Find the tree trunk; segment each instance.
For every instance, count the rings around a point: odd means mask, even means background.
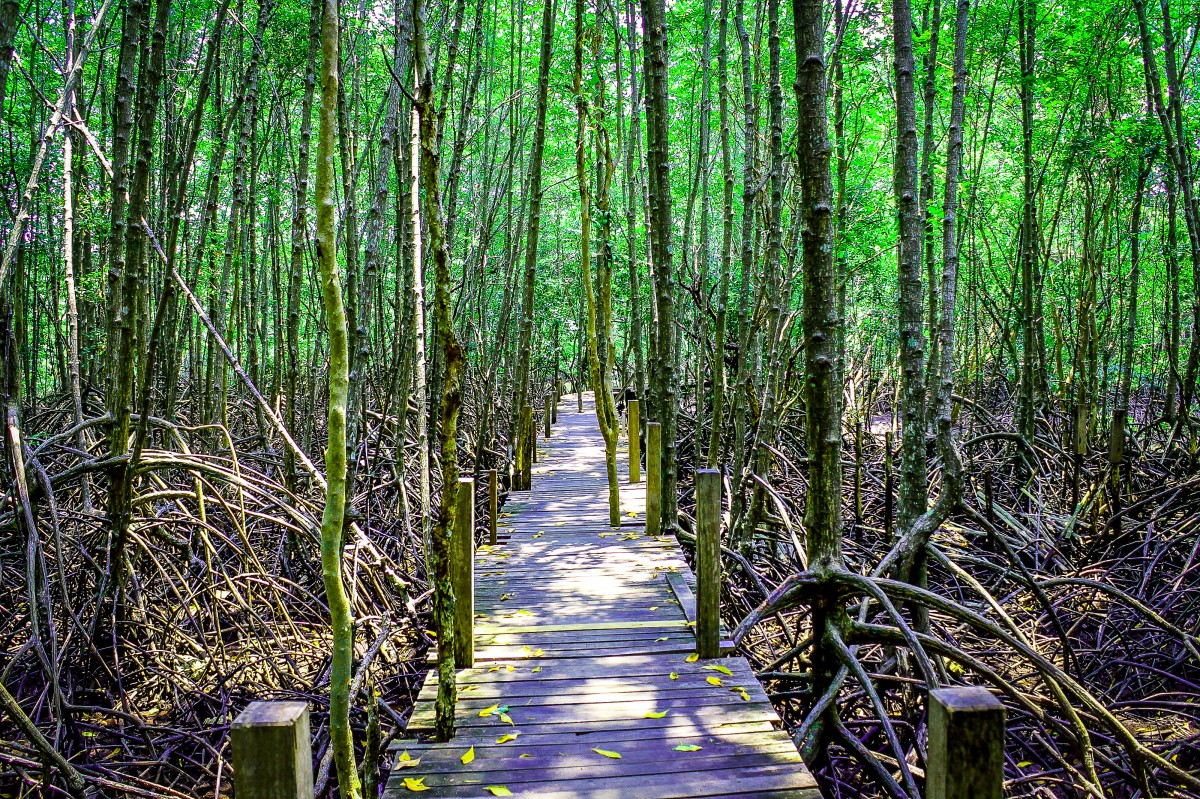
[[[517,488],[528,489],[523,481],[528,465],[529,440],[534,431],[525,429],[521,421],[523,408],[529,404],[529,386],[532,354],[533,308],[535,293],[539,235],[541,223],[542,181],[542,164],[546,133],[549,75],[552,57],[554,26],[554,0],[544,0],[539,61],[537,104],[534,134],[529,167],[529,206],[522,289],[522,302],[518,342],[516,401],[513,409],[516,434],[513,438],[515,454],[515,473],[522,482]]]

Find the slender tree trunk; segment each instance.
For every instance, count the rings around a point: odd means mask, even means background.
[[[530,448],[529,441],[534,432],[524,427],[522,409],[529,404],[530,376],[532,355],[533,309],[536,285],[539,235],[541,223],[542,181],[542,165],[545,142],[548,101],[549,74],[552,57],[554,26],[554,0],[544,0],[539,61],[537,104],[533,142],[529,166],[529,206],[522,287],[522,300],[518,342],[518,357],[516,381],[516,401],[513,408],[514,420],[515,475],[520,489],[529,489],[524,481],[529,469],[528,459]]]
[[[840,345],[836,271],[833,256],[833,190],[830,172],[831,147],[828,134],[826,68],[824,42],[823,0],[793,0],[797,112],[797,174],[800,184],[800,208],[805,379],[803,388],[806,413],[805,435],[809,459],[807,471],[808,487],[805,514],[810,570],[823,576],[843,570],[841,506],[842,479],[841,460],[842,381],[839,373]],[[834,683],[840,666],[835,650],[848,620],[843,603],[833,594],[833,601],[819,601],[813,605],[812,696],[823,696]],[[809,738],[813,745],[805,748],[810,756],[822,748],[823,733]],[[836,720],[836,706],[826,714]],[[823,730],[833,725],[823,722]]]
[[[587,356],[598,422],[604,441],[609,490],[610,526],[620,526],[620,507],[616,452],[619,422],[609,382],[611,342],[611,245],[609,239],[609,189],[613,169],[606,130],[603,126],[603,84],[597,84],[596,114],[598,122],[596,130],[598,183],[597,188],[597,212],[600,217],[601,239],[597,259],[598,286],[593,287],[591,248],[592,214],[586,158],[586,147],[591,116],[583,83],[584,0],[574,0],[574,61],[573,90],[576,97],[577,124],[575,148],[576,170],[581,209],[581,270],[584,296],[587,302],[586,335]]]
[[[911,0],[894,0],[892,5],[895,67],[897,144],[894,171],[894,185],[898,222],[899,317],[901,386],[900,391],[900,413],[902,424],[901,474],[897,519],[900,531],[908,530],[926,510],[928,488],[926,481],[925,369],[924,300],[921,265],[922,242],[917,179],[917,137],[914,78],[915,66],[912,38]]]
[[[107,400],[112,419],[110,427],[109,455],[114,460],[121,459],[110,469],[107,511],[111,531],[107,561],[111,579],[100,592],[102,602],[109,590],[115,593],[112,633],[115,641],[121,636],[124,611],[124,571],[132,506],[132,478],[136,464],[129,458],[131,423],[140,313],[147,277],[144,270],[146,234],[141,221],[146,214],[159,87],[163,71],[163,54],[170,0],[161,0],[156,10],[153,32],[148,42],[141,38],[141,28],[149,23],[149,4],[136,5],[136,1],[129,6],[125,24],[137,30],[138,49],[144,49],[141,59],[145,67],[139,79],[137,93],[137,122],[138,138],[135,164],[122,226],[120,270],[116,280],[109,278],[117,295],[109,305],[113,312],[109,337],[115,346],[112,352],[112,384]],[[99,641],[105,649],[111,642]],[[119,262],[114,251],[114,266]]]
[[[736,0],[735,22],[740,48],[743,98],[743,148],[742,214],[739,291],[737,366],[734,390],[734,429],[731,507],[733,518],[740,518],[744,512],[743,484],[750,399],[750,343],[752,339],[750,313],[750,281],[754,266],[755,217],[758,190],[756,178],[757,144],[757,115],[755,103],[750,40],[744,17],[745,0]]]
[[[321,35],[320,107],[314,197],[316,213],[316,243],[318,272],[329,335],[330,351],[329,365],[328,440],[325,457],[327,487],[321,527],[321,566],[333,637],[330,677],[330,737],[337,769],[340,795],[349,799],[359,799],[361,794],[349,717],[350,687],[353,663],[353,614],[342,580],[342,546],[346,500],[346,430],[349,387],[348,327],[342,297],[342,285],[337,259],[334,181],[334,163],[339,75],[339,0],[323,0]]]
[[[923,60],[925,73],[923,91],[923,127],[920,166],[920,204],[918,213],[921,218],[928,300],[928,320],[929,350],[926,367],[927,371],[926,385],[929,389],[927,419],[932,420],[936,413],[937,393],[935,389],[939,374],[938,363],[939,348],[938,323],[938,285],[935,267],[935,230],[930,208],[934,190],[933,158],[935,145],[934,124],[937,97],[936,79],[941,20],[941,0],[929,0],[926,13],[926,31],[929,43]]]
[[[677,360],[672,232],[672,213],[668,99],[667,28],[664,0],[641,0],[643,21],[644,83],[647,93],[648,162],[650,177],[650,228],[657,312],[657,341],[653,377],[657,398],[653,404],[661,426],[662,444],[662,532],[671,533],[676,529],[677,511]]]
[[[727,310],[732,256],[733,224],[733,197],[734,181],[732,159],[730,109],[730,94],[728,74],[728,56],[729,0],[721,0],[718,42],[718,87],[720,115],[720,141],[722,157],[722,250],[717,292],[717,308],[715,322],[715,338],[711,368],[712,390],[712,416],[707,458],[707,468],[717,468],[720,461],[722,432],[726,399],[725,350]]]
[[[1035,0],[1017,0],[1018,14],[1018,43],[1021,67],[1021,119],[1022,133],[1023,199],[1020,241],[1021,311],[1023,348],[1021,366],[1020,391],[1018,399],[1018,429],[1027,440],[1032,441],[1036,433],[1035,422],[1035,369],[1037,358],[1035,283],[1037,226],[1033,169],[1033,113],[1035,29],[1036,7]]]
[[[312,113],[316,79],[316,55],[320,45],[322,0],[312,0],[310,7],[308,40],[301,105],[299,144],[297,150],[297,170],[294,190],[287,303],[287,365],[285,399],[288,429],[294,433],[298,428],[299,411],[300,329],[301,293],[304,277],[304,258],[308,224],[307,219],[307,195],[309,183],[309,159],[312,131]],[[285,485],[293,492],[298,489],[295,454],[288,447],[284,455]]]
[[[431,581],[435,586],[434,628],[438,638],[439,689],[436,704],[436,729],[439,740],[447,740],[453,735],[456,695],[453,638],[454,597],[450,574],[450,537],[455,525],[458,477],[457,454],[457,426],[461,400],[460,380],[465,355],[455,333],[450,302],[451,279],[445,231],[445,222],[439,177],[440,157],[437,145],[437,118],[433,108],[432,77],[426,30],[425,0],[415,0],[413,6],[415,71],[419,81],[414,105],[418,113],[421,182],[428,203],[429,247],[433,256],[435,273],[434,315],[444,366],[440,407],[439,445],[442,471],[442,488],[437,518],[432,531],[429,554]]]

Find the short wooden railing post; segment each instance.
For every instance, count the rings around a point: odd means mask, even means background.
[[[715,469],[696,470],[696,552],[697,574],[697,620],[696,631],[697,651],[700,657],[706,659],[720,657],[720,613],[721,557],[720,538],[722,491],[721,472]]]
[[[640,404],[638,400],[630,400],[627,405],[629,453],[629,476],[630,482],[635,484],[641,482],[640,445]]]
[[[494,468],[489,470],[488,478],[489,486],[489,511],[488,515],[489,523],[489,544],[495,546],[497,542],[498,508],[498,498],[499,490],[497,469]]]
[[[535,415],[531,406],[530,410],[529,427],[529,440],[530,454],[529,463],[534,464],[538,463],[538,457],[537,438],[539,432]],[[531,472],[527,488],[532,489],[531,478]]]
[[[981,687],[940,688],[929,692],[927,799],[1001,799],[1003,795],[1005,708],[989,690]]]
[[[534,435],[532,419],[532,406],[526,405],[522,410],[521,426],[524,438],[523,444],[526,448],[524,455],[524,464],[520,478],[520,484],[521,490],[531,490],[532,465],[531,461],[532,455],[531,450],[536,450],[536,446],[531,442]]]
[[[552,387],[551,420],[552,425],[557,423],[557,406],[561,400],[561,381],[555,380]]]
[[[646,531],[648,535],[656,536],[660,534],[661,528],[661,425],[657,422],[647,422],[646,470]]]
[[[458,668],[473,667],[474,659],[473,637],[474,602],[474,479],[469,477],[459,478],[456,499],[457,505],[455,522],[451,543],[451,578],[455,595],[454,634],[455,663]]]
[[[544,410],[544,438],[548,441],[551,437],[552,413],[553,398],[548,395],[546,401],[546,406]]]
[[[235,720],[231,729],[231,739],[237,799],[314,799],[312,759],[308,704],[300,701],[256,701],[249,704]]]

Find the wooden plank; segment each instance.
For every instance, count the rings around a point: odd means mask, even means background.
[[[516,796],[536,796],[540,799],[660,799],[673,799],[728,796],[726,786],[736,785],[742,792],[753,791],[815,789],[815,782],[808,772],[792,764],[772,765],[744,768],[736,760],[725,763],[726,768],[695,772],[682,772],[640,775],[626,775],[576,779],[560,782],[526,783],[512,792]],[[426,780],[426,785],[432,790],[424,795],[435,799],[439,797],[469,797],[486,796],[479,787],[492,783],[482,780],[474,785],[441,785],[436,776]]]

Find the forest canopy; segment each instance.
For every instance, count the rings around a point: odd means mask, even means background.
[[[459,478],[472,477],[483,509],[495,473],[501,501],[530,488],[538,436],[561,401],[591,392],[603,441],[610,524],[622,524],[619,452],[661,430],[661,503],[646,522],[694,552],[698,469],[722,472],[722,616],[826,796],[918,797],[924,793],[928,688],[986,685],[1008,708],[1004,782],[1008,796],[1200,796],[1200,197],[1196,177],[1200,7],[1194,0],[756,0],[374,0],[0,0],[0,394],[4,407],[0,506],[0,656],[0,793],[11,795],[217,796],[230,794],[229,725],[251,699],[301,698],[312,706],[317,795],[377,796],[430,660],[440,675],[437,735],[452,734],[456,664],[450,563]],[[495,518],[476,511],[479,540]]]

